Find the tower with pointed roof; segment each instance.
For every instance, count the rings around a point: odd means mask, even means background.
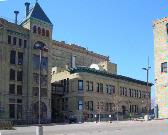
[[[34,83],[34,81],[33,80],[39,76],[39,72],[40,72],[41,80],[41,109],[47,110],[42,114],[41,119],[48,119],[48,121],[51,117],[50,103],[51,97],[50,88],[51,90],[50,81],[50,70],[51,68],[49,64],[50,58],[49,56],[50,52],[50,48],[52,41],[52,32],[53,26],[50,20],[45,13],[38,2],[36,2],[34,6],[30,9],[29,8],[30,4],[26,2],[25,4],[26,8],[26,16],[24,20],[21,24],[23,27],[29,30],[29,48],[28,52],[29,56],[29,63],[30,63],[28,68],[29,72],[29,77],[27,78],[33,78],[28,81],[28,94],[29,92],[30,98],[28,100],[28,112],[30,112],[28,115],[29,118],[37,119],[38,115],[37,111],[35,111],[38,106],[37,101],[38,103],[38,97],[34,98],[31,97],[31,95],[35,95],[32,93],[38,93],[38,88],[37,84],[39,83]],[[41,54],[42,55],[41,64],[41,71],[39,71],[39,66],[40,54],[39,47],[37,50],[36,45],[40,45],[44,47]]]
[[[43,10],[38,2],[36,2],[34,6],[32,7],[34,8],[29,9],[29,6],[30,4],[26,2],[25,4],[26,8],[26,16],[24,20],[24,21],[20,24],[24,27],[28,29],[34,34],[38,34],[40,37],[40,35],[44,37],[47,37],[51,39],[52,35],[53,24],[52,23]]]

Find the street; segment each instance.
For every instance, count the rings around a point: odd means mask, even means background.
[[[144,122],[138,121],[122,121],[110,123],[103,122],[101,123],[85,123],[81,124],[53,125],[43,126],[44,130],[44,135],[166,135],[167,131],[167,127],[166,120],[155,120],[151,121],[147,121],[149,122],[142,121]],[[31,126],[29,127],[15,127],[15,130],[1,131],[2,135],[35,135],[36,131],[36,127],[35,126]]]

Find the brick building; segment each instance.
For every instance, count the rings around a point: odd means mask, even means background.
[[[55,120],[55,113],[62,113],[64,118],[66,115],[70,115],[68,111],[71,107],[71,112],[75,115],[80,116],[79,120],[84,118],[87,120],[92,121],[93,115],[97,114],[95,107],[99,98],[103,99],[101,103],[106,106],[106,110],[102,110],[104,117],[113,112],[115,114],[113,105],[118,106],[118,111],[126,115],[130,112],[140,114],[150,102],[150,91],[146,93],[146,82],[141,81],[126,77],[117,75],[117,65],[109,61],[109,57],[98,54],[88,50],[80,46],[63,42],[56,41],[52,39],[53,25],[40,6],[38,2],[36,2],[32,9],[29,8],[30,4],[25,2],[26,10],[26,14],[24,20],[21,24],[17,24],[17,18],[18,12],[15,12],[16,16],[16,19],[14,23],[8,21],[0,17],[0,119],[6,119],[18,122],[23,122],[36,123],[39,115],[38,113],[39,75],[40,73],[41,95],[41,122],[50,122],[51,118]],[[92,92],[91,93],[85,92],[86,96],[79,95],[78,90],[79,85],[83,85],[83,91],[87,90],[87,86]],[[77,106],[76,101],[81,98],[85,99],[77,103],[85,105],[87,106]],[[96,92],[96,83],[100,83],[100,92]],[[83,113],[86,115],[81,115],[81,109],[85,108],[90,108]],[[68,89],[70,93],[65,94],[66,89]],[[117,101],[124,104],[118,105]],[[40,55],[42,56],[40,65]],[[108,89],[109,89],[107,93],[103,94]],[[44,49],[40,51],[39,47]],[[70,79],[73,75],[74,78]],[[148,86],[151,87],[152,83]],[[94,71],[93,68],[97,68]],[[65,74],[62,76],[59,74]]]

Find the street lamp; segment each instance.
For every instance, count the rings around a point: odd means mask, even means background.
[[[37,135],[42,135],[43,133],[43,129],[41,123],[41,70],[42,56],[42,51],[46,51],[47,49],[44,43],[40,42],[36,42],[34,46],[34,49],[38,49],[39,51],[39,80],[38,81],[39,85],[39,89],[38,102],[38,108],[39,106],[38,111],[39,111],[38,114],[39,114],[38,121],[38,126],[36,132]]]
[[[148,88],[149,82],[148,78],[149,80],[149,71],[151,67],[149,65],[149,57],[148,60],[148,66],[145,68],[141,68],[147,72],[147,80],[146,91],[148,94]],[[149,109],[148,106],[148,96],[147,99],[147,106],[146,104],[147,111]],[[149,97],[149,94],[148,95]]]

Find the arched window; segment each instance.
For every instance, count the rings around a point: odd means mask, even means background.
[[[168,22],[166,25],[166,30],[168,35]]]
[[[37,33],[37,27],[35,26],[33,26],[33,33]]]
[[[42,28],[38,27],[38,34],[41,34],[41,29]]]
[[[49,30],[46,30],[46,37],[49,37]]]
[[[42,32],[42,36],[45,36],[45,29],[43,27]]]

